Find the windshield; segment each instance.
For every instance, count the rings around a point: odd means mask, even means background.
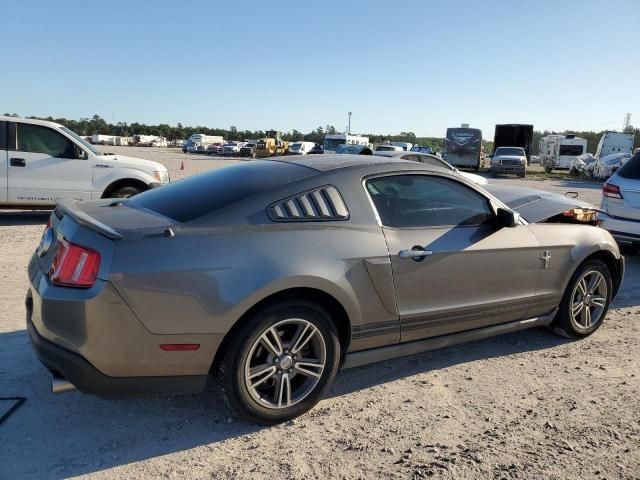
[[[331,150],[336,151],[339,145],[343,145],[346,144],[346,139],[325,139],[324,142],[324,149],[327,150]]]
[[[394,151],[398,150],[396,147],[388,145],[378,145],[380,146],[376,147],[376,151]]]
[[[95,155],[103,155],[102,153],[84,139],[71,130],[65,127],[60,127],[64,132],[71,136],[79,143],[85,148],[90,151]]]
[[[514,147],[499,147],[495,152],[495,156],[505,155],[514,156],[525,156],[525,152],[522,148]]]
[[[301,148],[301,144],[299,143],[293,143],[290,147],[290,149],[296,149],[296,150]]]

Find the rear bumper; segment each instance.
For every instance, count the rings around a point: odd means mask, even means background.
[[[627,219],[622,219],[610,216],[604,213],[600,213],[597,218],[599,226],[608,231],[619,243],[636,244],[640,244],[640,221],[636,221]]]
[[[32,321],[33,307],[33,299],[29,291],[26,301],[26,310],[27,314],[26,323],[31,345],[37,357],[46,368],[56,376],[63,378],[85,393],[107,396],[127,396],[149,394],[194,393],[203,391],[206,385],[208,376],[204,375],[139,377],[113,377],[103,374],[81,355],[70,351],[42,337],[36,329]]]

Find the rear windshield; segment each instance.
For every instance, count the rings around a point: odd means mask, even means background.
[[[204,172],[137,195],[129,200],[129,204],[153,211],[179,222],[189,221],[223,208],[251,196],[312,176],[318,172],[313,169],[293,164],[274,161],[258,161],[243,163]]]
[[[617,173],[620,177],[637,180],[640,180],[640,154],[635,154],[620,167],[617,171]]]

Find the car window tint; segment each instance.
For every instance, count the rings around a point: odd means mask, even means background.
[[[640,180],[640,154],[635,154],[620,167],[617,171],[617,173],[620,177],[637,180]]]
[[[488,201],[485,197],[458,182],[440,177],[424,175],[399,175],[378,178],[369,180],[366,185],[383,225],[396,228],[458,226],[472,226],[485,224],[493,222],[493,214]]]
[[[198,218],[249,197],[317,174],[317,170],[289,163],[268,160],[243,163],[204,172],[137,195],[129,200],[131,205],[151,210],[179,222],[184,222]]]
[[[74,143],[61,134],[48,127],[37,125],[17,123],[17,150],[22,152],[41,153],[57,158],[74,158]]]

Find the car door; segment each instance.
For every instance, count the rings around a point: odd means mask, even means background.
[[[85,152],[63,134],[48,126],[16,122],[16,141],[15,150],[9,152],[8,173],[8,199],[10,203],[37,205],[46,205],[53,204],[56,198],[70,198],[86,200],[91,198],[92,182],[90,163]]]
[[[446,176],[408,173],[383,176],[367,179],[365,185],[377,210],[390,254],[403,342],[507,322],[524,318],[533,300],[536,276],[540,266],[537,241],[526,224],[510,228],[498,228],[490,199],[466,184]]]
[[[8,145],[7,141],[8,137],[7,133],[8,122],[4,121],[0,121],[0,203],[7,203],[7,184],[8,162]]]

